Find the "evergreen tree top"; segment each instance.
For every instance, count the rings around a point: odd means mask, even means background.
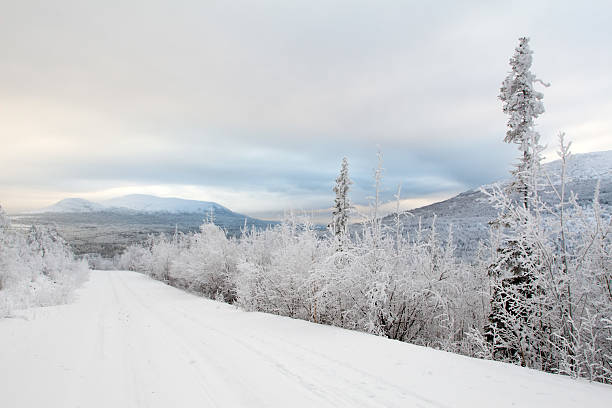
[[[530,71],[533,59],[532,56],[533,52],[529,46],[529,37],[521,37],[513,55],[510,60],[511,71],[507,76],[503,82],[500,91],[499,99],[503,102],[503,111],[510,116],[508,123],[508,130],[506,134],[505,141],[509,143],[524,143],[529,139],[534,123],[534,119],[544,112],[544,107],[542,102],[543,94],[534,89],[534,83],[538,81],[535,75]]]

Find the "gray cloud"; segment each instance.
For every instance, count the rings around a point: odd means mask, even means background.
[[[504,177],[515,154],[514,147],[502,144],[505,120],[496,97],[518,36],[531,35],[535,72],[553,85],[544,91],[547,111],[538,122],[544,141],[553,144],[558,130],[567,130],[577,151],[611,149],[612,121],[611,87],[612,53],[609,48],[611,7],[605,1],[579,5],[572,2],[516,2],[501,5],[490,2],[291,2],[109,1],[96,4],[78,1],[34,2],[0,2],[0,144],[0,201],[12,209],[26,208],[34,194],[36,203],[58,199],[65,193],[79,195],[109,194],[119,187],[136,192],[153,186],[169,194],[191,194],[189,198],[224,199],[223,205],[240,210],[277,211],[287,206],[326,207],[332,200],[331,188],[343,155],[350,159],[355,201],[363,204],[372,192],[371,176],[378,144],[384,153],[387,199],[401,182],[405,196],[413,198],[459,191]]]

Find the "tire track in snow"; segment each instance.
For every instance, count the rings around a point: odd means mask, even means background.
[[[317,407],[322,403],[330,404],[335,407],[342,406],[352,407],[364,405],[365,401],[356,399],[345,392],[329,392],[329,386],[324,388],[306,379],[288,368],[278,360],[265,353],[251,347],[236,337],[204,323],[200,319],[196,319],[182,309],[177,308],[173,311],[166,308],[156,308],[144,300],[142,296],[131,289],[124,281],[127,289],[135,299],[153,315],[169,327],[181,331],[181,339],[186,340],[199,331],[191,329],[194,327],[206,329],[206,336],[190,342],[190,347],[197,349],[202,353],[207,354],[207,362],[219,361],[217,357],[213,357],[207,349],[215,344],[206,344],[205,340],[212,340],[210,335],[214,333],[217,337],[217,356],[227,351],[227,341],[233,342],[238,346],[247,351],[246,356],[251,358],[256,357],[268,366],[273,367],[276,374],[280,374],[291,382],[318,399]],[[224,376],[228,382],[234,382],[239,378],[241,392],[247,391],[249,397],[247,406],[270,406],[257,396],[258,391],[249,385],[250,381],[240,374],[240,369]],[[228,357],[230,361],[233,357],[226,355],[224,361],[213,364],[222,373],[227,373]],[[177,316],[187,321],[188,328],[177,328]],[[237,364],[237,368],[253,371],[254,367],[241,367]],[[369,401],[366,406],[383,406]],[[234,346],[232,354],[239,355]],[[172,290],[179,290],[164,285],[163,287]],[[162,318],[163,315],[169,315],[169,317]],[[163,285],[163,283],[155,282],[157,284]]]
[[[130,371],[130,377],[133,387],[130,388],[130,394],[138,407],[146,407],[150,405],[150,402],[147,397],[148,395],[146,391],[144,391],[140,383],[137,373],[136,365],[132,353],[126,353],[126,348],[130,345],[127,341],[127,325],[120,325],[120,329],[123,340],[123,352],[125,359],[129,365]],[[115,306],[117,307],[117,316],[116,323],[121,322],[120,316],[121,312],[125,307],[124,303],[118,294],[114,279],[115,273],[109,272],[107,275],[107,280],[111,287]]]
[[[264,339],[251,335],[248,339],[257,341],[262,347],[256,347],[236,336],[209,325],[199,316],[195,318],[183,309],[177,308],[185,317],[193,320],[244,348],[259,355],[264,359],[276,366],[284,373],[302,382],[311,390],[318,390],[334,394],[338,399],[335,403],[341,402],[353,407],[355,403],[362,405],[367,404],[371,406],[396,406],[403,407],[407,405],[426,408],[430,407],[449,408],[445,405],[422,396],[412,391],[407,390],[382,379],[363,370],[358,369],[345,363],[286,339],[281,341],[271,336]],[[288,358],[298,360],[294,366],[300,367],[309,366],[315,371],[321,373],[328,371],[330,363],[338,368],[351,371],[360,377],[369,379],[369,381],[356,382],[348,380],[349,376],[335,374],[335,381],[340,380],[351,389],[355,391],[368,394],[367,387],[371,388],[374,383],[382,395],[388,395],[390,389],[408,400],[398,403],[396,397],[384,403],[372,401],[371,395],[363,395],[361,400],[346,395],[344,388],[332,387],[328,384],[315,384],[309,381],[305,380],[304,376],[288,368],[285,362],[281,362],[276,356],[266,352],[272,342],[276,353],[284,349],[283,355]],[[312,356],[316,357],[323,362],[316,364]],[[303,353],[295,353],[297,348]],[[378,394],[375,398],[382,398]]]
[[[211,382],[209,370],[204,370],[197,364],[187,364],[190,361],[204,360],[223,381],[228,389],[238,389],[245,406],[268,406],[257,395],[258,390],[252,387],[248,378],[241,375],[240,370],[227,370],[234,364],[238,367],[234,356],[223,356],[229,341],[235,345],[232,349],[235,355],[248,354],[252,358],[256,356],[260,363],[273,368],[276,373],[318,399],[320,403],[336,407],[353,407],[357,406],[380,407],[406,406],[447,408],[446,406],[390,383],[379,377],[286,339],[280,341],[272,337],[262,338],[249,333],[249,339],[258,343],[259,347],[240,338],[245,333],[230,333],[210,324],[204,315],[195,315],[191,311],[174,304],[172,308],[158,306],[148,293],[134,290],[121,272],[113,272],[112,274],[128,294],[128,298],[140,307],[145,314],[164,325],[169,332],[173,333],[173,341],[179,346],[183,361],[197,373],[208,400],[214,406],[219,406],[205,384]],[[330,367],[334,367],[333,384],[324,380],[329,375]],[[152,284],[161,285],[164,289],[179,290],[167,286],[160,282],[150,280]],[[273,342],[274,355],[268,351]],[[151,280],[147,276],[141,275],[139,279]],[[363,380],[350,380],[356,375]],[[239,386],[227,387],[233,382]],[[334,385],[340,382],[343,386]]]
[[[413,391],[407,390],[389,382],[379,376],[375,376],[368,372],[357,368],[349,364],[322,353],[318,351],[304,346],[291,340],[283,339],[283,342],[276,342],[278,347],[285,347],[289,344],[304,351],[309,357],[315,356],[326,362],[324,363],[332,363],[337,366],[354,372],[361,376],[385,385],[387,387],[394,390],[403,396],[408,395],[428,405],[418,405],[424,407],[451,408],[449,406],[425,397]],[[301,361],[305,364],[313,364],[313,359],[304,359]],[[256,336],[251,337],[257,340],[261,343],[268,343],[268,338],[264,341]],[[364,385],[363,384],[352,383],[351,385],[358,387]]]
[[[353,407],[357,404],[361,406],[368,401],[359,400],[341,391],[337,390],[333,387],[317,384],[307,379],[302,375],[290,369],[277,358],[273,357],[268,353],[254,347],[238,338],[234,335],[230,335],[211,326],[202,324],[202,321],[195,318],[186,313],[182,313],[183,317],[197,324],[202,327],[206,327],[210,331],[234,343],[248,352],[258,356],[269,365],[274,367],[277,371],[289,379],[293,380],[304,389],[320,397],[325,401],[333,404],[334,407],[342,406]],[[370,400],[367,405],[372,405]],[[381,406],[383,405],[377,404],[373,406]]]
[[[147,302],[126,283],[120,275],[119,280],[124,288],[129,294],[130,298],[137,302],[133,302],[144,311],[146,315],[153,318],[162,325],[174,339],[168,341],[178,347],[185,366],[194,371],[199,379],[198,383],[201,389],[204,393],[207,401],[214,407],[227,406],[227,402],[219,402],[213,395],[207,384],[218,381],[211,378],[210,370],[206,371],[197,364],[190,363],[202,360],[208,363],[214,370],[214,375],[222,374],[225,379],[228,383],[236,382],[235,373],[229,373],[221,362],[208,351],[205,343],[189,341],[190,333],[189,331],[178,329],[176,324],[170,319],[163,317],[163,310],[155,309]],[[247,406],[257,400],[256,394],[243,395],[249,388],[245,382],[240,388],[242,393],[243,406]],[[199,353],[193,353],[197,349]]]

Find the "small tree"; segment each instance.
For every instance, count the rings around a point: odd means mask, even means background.
[[[10,221],[4,210],[0,204],[0,228],[8,228],[10,225]]]
[[[349,177],[348,170],[348,162],[346,157],[343,157],[340,174],[336,180],[336,184],[333,189],[336,194],[333,213],[333,219],[331,225],[330,225],[335,236],[339,238],[345,237],[348,232],[349,219],[351,206],[348,194],[352,182]]]

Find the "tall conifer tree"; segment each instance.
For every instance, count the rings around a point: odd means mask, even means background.
[[[534,189],[536,185],[536,174],[540,165],[542,148],[539,143],[540,135],[535,129],[534,120],[545,111],[542,101],[544,95],[534,89],[534,83],[539,82],[548,87],[531,72],[532,58],[532,52],[529,46],[529,38],[521,37],[514,54],[510,60],[511,70],[503,82],[500,91],[499,99],[503,102],[503,112],[509,115],[507,124],[508,128],[504,141],[508,143],[514,143],[518,145],[521,156],[513,172],[514,180],[511,186],[513,190],[519,193],[522,197],[524,207],[528,209],[530,197],[534,194]]]
[[[335,236],[340,237],[347,236],[351,206],[348,194],[352,182],[349,177],[348,170],[348,162],[345,156],[342,161],[341,170],[333,190],[336,194],[333,212],[333,219],[331,225],[332,230]]]

